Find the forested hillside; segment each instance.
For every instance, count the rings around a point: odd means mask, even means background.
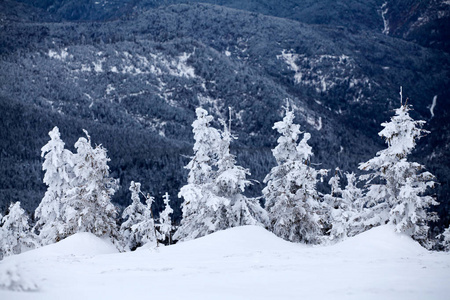
[[[290,99],[302,129],[312,133],[313,163],[325,168],[355,171],[359,163],[367,160],[385,146],[378,134],[381,123],[388,120],[399,105],[399,87],[403,86],[404,95],[414,107],[412,117],[428,121],[424,128],[432,132],[420,141],[414,159],[427,166],[440,184],[437,188],[441,225],[448,224],[450,164],[449,103],[449,57],[444,46],[407,35],[391,26],[394,38],[384,33],[382,1],[369,1],[363,5],[358,1],[335,2],[323,1],[285,1],[279,6],[276,1],[202,1],[210,4],[201,4],[194,1],[6,1],[0,2],[0,123],[0,198],[1,210],[5,211],[11,201],[20,201],[31,212],[42,199],[45,189],[42,179],[40,149],[48,140],[47,134],[56,124],[69,150],[85,128],[91,134],[93,143],[103,144],[111,159],[112,176],[120,179],[121,189],[114,196],[114,202],[123,207],[131,202],[128,187],[132,180],[141,181],[143,190],[157,197],[156,214],[161,209],[163,193],[170,192],[176,218],[180,218],[178,191],[186,180],[186,165],[192,152],[193,137],[191,127],[197,106],[205,107],[216,119],[228,117],[228,107],[232,107],[232,131],[240,138],[230,147],[240,165],[249,168],[253,178],[260,182],[275,164],[271,151],[276,142],[276,133],[272,128],[274,122],[281,120],[286,99]],[[255,182],[248,190],[251,195],[260,195],[263,184]],[[389,12],[404,8],[393,1],[388,1]],[[436,22],[442,33],[446,32],[442,24]]]

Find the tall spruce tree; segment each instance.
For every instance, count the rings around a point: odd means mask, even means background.
[[[35,216],[37,220],[36,224],[34,228],[39,234],[40,242],[44,245],[51,244],[67,237],[67,232],[66,223],[64,217],[65,213],[66,197],[67,193],[70,188],[70,184],[74,177],[73,170],[73,154],[68,150],[64,148],[64,143],[61,139],[58,127],[55,127],[49,132],[50,140],[41,150],[44,160],[42,168],[45,172],[43,181],[48,187],[43,199],[35,211]]]
[[[197,238],[219,230],[226,221],[226,207],[230,202],[225,198],[217,196],[214,192],[214,180],[216,176],[218,155],[221,138],[218,130],[210,126],[213,119],[204,108],[196,108],[196,114],[197,118],[192,124],[195,142],[193,147],[194,155],[186,167],[189,171],[187,184],[180,189],[179,196],[183,198],[182,209],[183,216],[179,227],[174,235],[174,239],[183,241]]]
[[[263,190],[263,194],[266,201],[266,208],[268,212],[271,230],[278,236],[293,242],[319,243],[323,234],[321,229],[325,218],[320,214],[323,209],[316,187],[318,176],[327,174],[326,170],[316,170],[308,164],[312,155],[312,149],[307,143],[310,138],[310,133],[304,133],[301,141],[297,144],[298,138],[301,133],[299,125],[293,123],[294,114],[287,105],[285,112],[285,116],[282,121],[274,123],[274,128],[282,135],[278,139],[278,144],[272,151],[277,163],[263,181],[267,184]]]
[[[105,236],[110,237],[113,241],[117,241],[118,235],[116,220],[117,210],[110,201],[117,188],[117,181],[109,176],[108,158],[106,149],[99,145],[94,148],[91,145],[91,140],[86,130],[83,130],[87,138],[79,138],[75,145],[77,152],[74,156],[74,171],[75,177],[71,184],[72,187],[67,196],[67,207],[65,213],[65,217],[68,228],[68,234],[73,234],[79,232],[89,232],[101,237]]]
[[[434,186],[434,177],[430,172],[424,171],[425,167],[419,163],[407,161],[407,157],[412,151],[416,145],[416,141],[429,131],[421,129],[426,121],[415,121],[408,115],[412,107],[405,102],[395,112],[395,116],[388,122],[380,124],[385,128],[378,135],[384,138],[388,146],[386,149],[379,151],[375,157],[359,166],[361,170],[373,171],[362,178],[369,179],[368,195],[369,217],[366,225],[374,226],[387,223],[395,225],[396,231],[406,233],[425,245],[428,232],[427,222],[436,219],[435,215],[427,214],[427,208],[438,203],[430,196],[424,195],[428,187]]]

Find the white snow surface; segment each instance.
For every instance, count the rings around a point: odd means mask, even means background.
[[[394,226],[378,227],[336,245],[315,247],[285,242],[259,226],[245,226],[214,233],[205,237],[171,246],[155,248],[143,247],[134,252],[118,253],[113,245],[88,233],[79,233],[60,242],[18,255],[5,258],[0,264],[0,271],[7,266],[14,265],[38,285],[39,290],[31,292],[0,290],[0,299],[66,299],[216,299],[409,299],[449,299],[450,253],[429,252],[408,237],[394,232]]]

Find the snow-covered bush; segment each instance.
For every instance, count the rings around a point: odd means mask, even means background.
[[[278,144],[272,151],[277,163],[271,170],[264,180],[266,186],[263,190],[263,194],[266,201],[266,208],[268,212],[271,230],[278,236],[293,242],[319,243],[322,237],[322,225],[324,221],[323,210],[316,187],[318,176],[327,174],[326,170],[316,170],[309,164],[313,149],[308,144],[310,133],[304,133],[301,141],[297,144],[298,137],[302,133],[299,125],[293,123],[294,113],[286,106],[285,115],[282,121],[274,123],[274,127],[281,135],[278,140]]]
[[[29,217],[20,206],[20,201],[10,205],[9,209],[9,213],[4,216],[1,220],[2,225],[1,230],[0,251],[3,256],[7,256],[20,253],[24,251],[32,249],[37,246],[37,238],[30,230],[29,221]]]
[[[443,233],[438,236],[441,240],[441,244],[444,250],[446,251],[450,251],[450,227],[449,227],[445,229]]]

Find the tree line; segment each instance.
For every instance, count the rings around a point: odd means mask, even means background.
[[[153,197],[141,191],[141,183],[132,181],[130,187],[132,201],[119,218],[118,210],[111,202],[111,198],[118,188],[118,180],[111,177],[109,172],[107,150],[101,145],[93,146],[88,132],[75,143],[76,154],[66,150],[57,126],[49,132],[50,141],[42,147],[44,178],[47,190],[34,215],[36,222],[31,228],[27,215],[18,202],[11,204],[9,211],[1,220],[0,249],[2,256],[17,254],[25,250],[54,243],[78,232],[90,232],[100,237],[107,237],[122,251],[130,251],[148,243],[158,245],[194,239],[220,230],[245,225],[260,225],[287,241],[310,244],[321,244],[340,241],[363,232],[373,227],[385,224],[394,225],[395,231],[407,234],[428,249],[450,250],[450,228],[434,239],[430,239],[428,222],[437,220],[437,214],[429,212],[428,207],[439,204],[427,191],[435,185],[435,176],[418,163],[407,160],[419,139],[429,132],[421,128],[425,122],[413,120],[408,113],[413,107],[403,100],[400,92],[400,106],[390,121],[380,124],[384,127],[378,135],[385,139],[387,146],[368,161],[359,164],[359,169],[365,173],[358,177],[354,172],[342,174],[338,167],[328,183],[332,191],[327,194],[319,193],[317,186],[331,170],[314,168],[312,147],[307,143],[312,134],[300,131],[300,125],[294,123],[294,111],[287,100],[283,119],[272,126],[280,135],[272,152],[276,163],[265,178],[261,197],[247,197],[244,190],[253,183],[247,178],[251,171],[238,165],[235,157],[230,151],[230,145],[237,137],[231,133],[231,108],[229,121],[219,120],[224,127],[220,130],[210,125],[214,118],[203,108],[196,108],[196,119],[192,124],[194,136],[193,156],[185,167],[188,171],[187,183],[180,189],[178,197],[183,198],[180,226],[174,226],[171,219],[172,210],[168,193],[163,196],[165,207],[156,219],[152,211]],[[340,184],[344,174],[346,185]]]

